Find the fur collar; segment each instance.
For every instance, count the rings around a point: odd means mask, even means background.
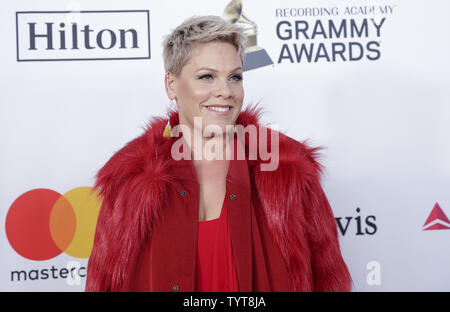
[[[103,204],[97,227],[96,244],[102,244],[96,247],[107,251],[92,253],[89,266],[97,277],[90,285],[90,289],[117,290],[129,272],[127,270],[136,258],[142,242],[147,235],[151,235],[153,220],[157,219],[170,189],[177,184],[177,178],[169,174],[167,168],[177,164],[170,156],[171,144],[174,138],[166,139],[162,135],[167,119],[155,116],[147,125],[143,134],[130,142],[115,154],[97,174],[95,186],[103,197]],[[319,180],[322,166],[316,161],[318,148],[312,148],[280,133],[279,138],[279,165],[277,171],[261,171],[260,166],[265,162],[259,158],[253,161],[248,161],[250,178],[252,182],[252,191],[257,192],[266,216],[269,228],[281,252],[292,278],[292,291],[312,290],[310,255],[308,251],[308,236],[306,232],[311,226],[306,219],[309,214],[305,209],[306,201],[318,204],[318,198],[310,192],[320,187]],[[259,126],[260,109],[254,106],[241,111],[236,123],[245,126],[252,124]],[[172,110],[170,117],[172,126],[178,124],[178,113]]]

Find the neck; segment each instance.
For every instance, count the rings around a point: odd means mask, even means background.
[[[183,133],[183,136],[190,150],[191,158],[196,164],[214,162],[221,161],[225,161],[230,159],[229,155],[234,137],[233,132],[220,134],[213,133],[213,135],[205,136],[203,130],[187,126],[186,129],[190,129],[188,134]]]

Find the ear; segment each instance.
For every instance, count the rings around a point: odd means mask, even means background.
[[[166,72],[164,80],[165,82],[165,88],[168,98],[171,100],[175,99],[176,95],[175,90],[175,79],[174,75],[170,72]]]

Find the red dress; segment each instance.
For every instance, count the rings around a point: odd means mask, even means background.
[[[236,267],[232,250],[228,220],[228,212],[225,199],[219,218],[207,221],[198,221],[197,265],[196,276],[196,291],[203,292],[229,292],[238,291],[238,285],[236,271]]]

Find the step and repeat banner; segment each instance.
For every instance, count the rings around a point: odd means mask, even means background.
[[[0,262],[0,291],[83,291],[100,203],[92,186],[97,170],[124,144],[139,135],[152,116],[164,116],[169,102],[164,90],[162,48],[162,37],[191,15],[218,15],[240,24],[256,41],[247,51],[244,78],[245,104],[257,103],[264,108],[263,122],[300,141],[307,140],[311,145],[324,147],[320,160],[325,167],[322,183],[334,212],[342,252],[353,279],[353,291],[450,291],[450,140],[450,20],[448,16],[450,5],[447,1],[392,0],[386,1],[249,0],[87,1],[10,1],[0,2],[0,108]]]

